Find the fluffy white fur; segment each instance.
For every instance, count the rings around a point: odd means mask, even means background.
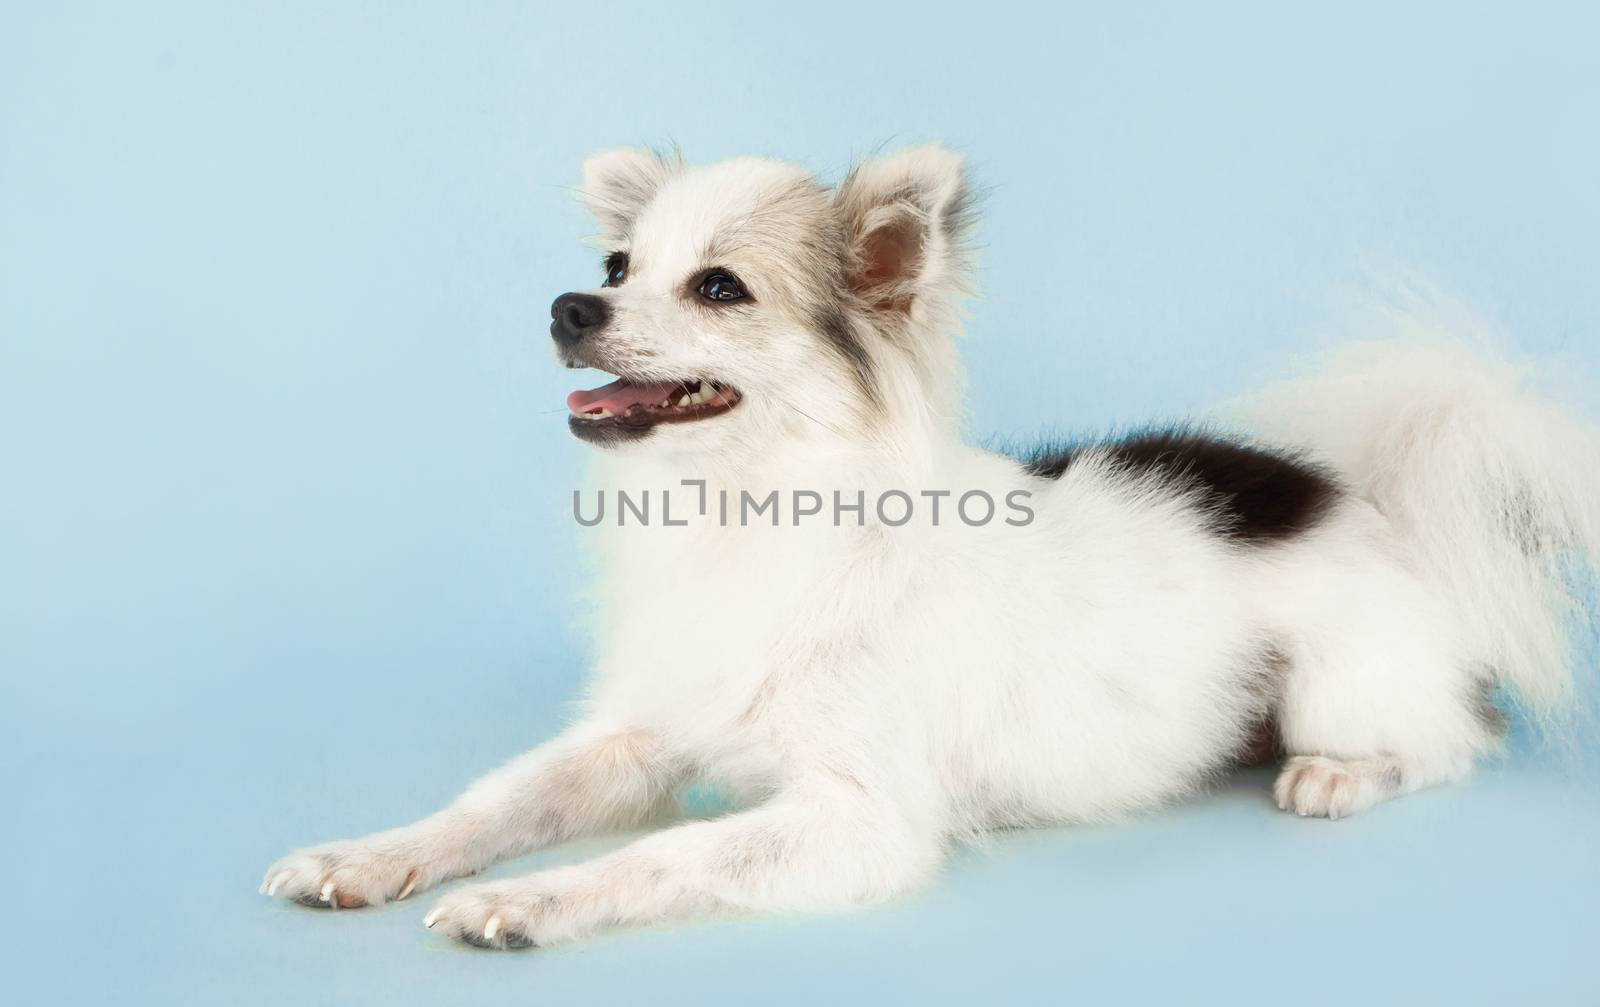
[[[674,512],[689,526],[601,528],[600,649],[583,715],[566,733],[490,774],[437,815],[387,833],[296,851],[268,870],[263,892],[330,907],[384,903],[581,834],[658,822],[689,780],[714,779],[743,796],[743,811],[663,828],[593,862],[446,892],[425,922],[461,940],[495,947],[554,944],[609,928],[722,912],[830,909],[882,902],[929,880],[950,846],[997,826],[1111,820],[1194,792],[1235,759],[1258,724],[1273,723],[1288,759],[1276,787],[1278,804],[1302,815],[1342,817],[1402,793],[1461,778],[1499,742],[1483,693],[1503,685],[1543,718],[1571,705],[1572,627],[1593,625],[1568,577],[1600,556],[1600,455],[1589,432],[1525,391],[1517,375],[1444,334],[1410,332],[1348,349],[1320,370],[1244,405],[1257,431],[1322,458],[1350,489],[1308,530],[1252,544],[1220,535],[1208,503],[1157,478],[1134,477],[1091,449],[1054,481],[961,441],[955,329],[969,278],[966,187],[957,155],[926,147],[864,163],[833,191],[794,166],[750,158],[690,171],[675,157],[620,150],[591,160],[583,183],[606,249],[629,254],[627,282],[602,290],[611,321],[565,358],[642,379],[714,378],[744,395],[733,411],[597,450],[596,488],[674,491]],[[695,513],[686,479],[704,480],[709,494],[805,489],[869,500],[863,520],[738,524]],[[953,521],[951,497],[936,527],[923,497],[910,524],[886,528],[869,503],[883,490],[1031,491],[1032,524]],[[753,296],[731,309],[695,302],[690,280],[711,265],[734,269]]]

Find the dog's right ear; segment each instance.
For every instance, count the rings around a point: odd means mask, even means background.
[[[920,303],[924,308],[951,304],[957,296],[972,290],[969,235],[972,224],[972,201],[961,156],[941,146],[927,145],[859,163],[839,187],[835,198],[846,230],[846,282],[852,292],[873,309],[905,313]]]
[[[613,244],[626,238],[636,217],[654,196],[664,182],[683,167],[682,158],[678,151],[663,152],[634,148],[621,148],[598,153],[584,162],[580,196],[601,229],[601,238]]]

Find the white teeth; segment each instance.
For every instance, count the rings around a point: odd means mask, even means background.
[[[614,414],[607,409],[601,408],[601,409],[583,414],[583,417],[587,419],[602,419],[611,418]]]
[[[721,394],[719,390],[713,386],[710,381],[698,380],[683,383],[684,392],[676,397],[670,396],[660,404],[660,408],[686,408],[710,402]]]

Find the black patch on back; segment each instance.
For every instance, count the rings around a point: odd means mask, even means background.
[[[1497,701],[1498,687],[1490,670],[1484,668],[1483,675],[1475,684],[1471,702],[1475,718],[1486,734],[1496,739],[1503,738],[1509,730],[1509,718]]]
[[[1272,450],[1182,427],[1144,431],[1116,441],[1067,445],[1043,445],[1019,458],[1030,473],[1045,479],[1059,479],[1076,461],[1089,454],[1101,455],[1130,476],[1156,479],[1170,484],[1175,492],[1196,494],[1215,518],[1215,529],[1224,537],[1247,544],[1263,544],[1290,539],[1315,525],[1342,493],[1339,484],[1327,470],[1291,452]]]

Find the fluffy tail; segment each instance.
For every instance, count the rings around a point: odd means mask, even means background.
[[[1600,440],[1593,429],[1530,390],[1530,371],[1490,352],[1481,326],[1457,312],[1436,310],[1421,318],[1416,312],[1385,310],[1386,339],[1347,344],[1325,357],[1311,374],[1276,385],[1247,403],[1243,411],[1254,428],[1307,448],[1343,474],[1354,490],[1372,502],[1414,547],[1416,560],[1452,601],[1471,654],[1489,668],[1540,726],[1556,730],[1576,709],[1576,673],[1596,660],[1595,586],[1600,565]]]

